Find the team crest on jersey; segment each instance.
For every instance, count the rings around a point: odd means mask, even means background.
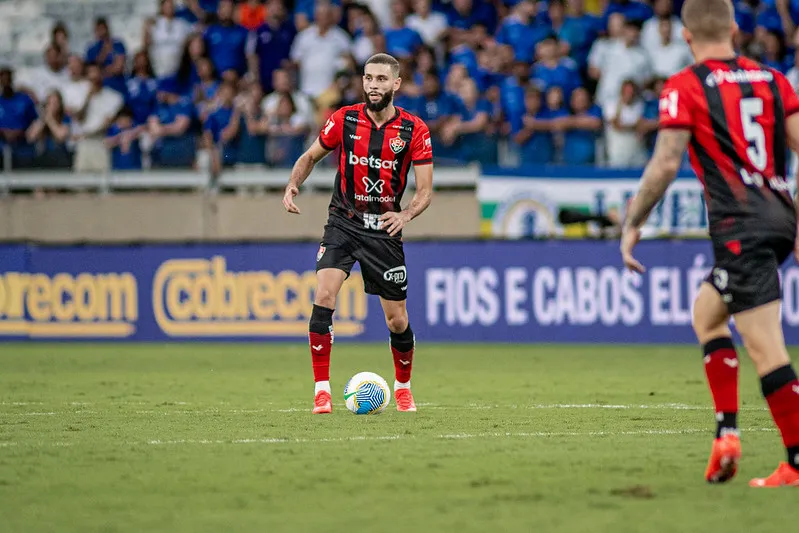
[[[391,149],[395,154],[399,154],[406,146],[406,142],[398,136],[391,139],[389,143]]]
[[[320,245],[319,249],[317,253],[317,262],[320,261],[324,254],[326,250],[326,247]]]

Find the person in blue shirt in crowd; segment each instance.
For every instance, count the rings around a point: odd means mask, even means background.
[[[618,13],[622,13],[626,20],[646,21],[654,15],[654,10],[650,5],[636,0],[611,0],[604,13],[602,27],[607,30],[608,20],[611,14]]]
[[[559,126],[564,133],[563,152],[563,163],[575,165],[587,165],[594,164],[596,153],[596,143],[603,127],[602,111],[597,105],[592,104],[589,92],[585,88],[579,87],[572,92],[570,101],[571,115],[561,120]]]
[[[194,88],[199,81],[199,76],[197,70],[197,64],[201,58],[209,59],[208,49],[202,34],[193,34],[187,40],[184,46],[178,70],[175,75],[159,81],[162,86],[168,87],[169,91],[182,96],[191,97]]]
[[[536,45],[551,31],[549,27],[533,24],[536,11],[536,6],[534,0],[520,0],[513,8],[512,14],[504,20],[498,30],[496,37],[497,43],[508,45],[513,48],[515,60],[529,63],[534,62]]]
[[[265,22],[250,35],[248,42],[247,49],[250,65],[250,69],[259,81],[264,93],[272,93],[272,75],[274,71],[282,67],[285,62],[289,60],[291,46],[297,33],[293,23],[289,18],[282,0],[270,0],[267,4],[267,17]]]
[[[470,76],[475,77],[478,73],[478,65],[477,56],[472,46],[469,41],[469,31],[455,28],[450,30],[450,48],[448,56],[449,61],[448,68],[455,64],[460,64],[465,66]]]
[[[62,95],[58,90],[53,90],[46,98],[43,111],[37,120],[33,122],[26,132],[26,141],[34,147],[36,154],[34,164],[37,168],[59,168],[66,169],[72,167],[72,157],[67,145],[71,130],[71,118],[66,115]]]
[[[237,162],[241,164],[265,164],[265,145],[266,137],[261,125],[264,115],[261,103],[265,97],[260,83],[254,82],[249,87],[240,104],[242,119],[239,131]]]
[[[170,167],[191,167],[194,161],[196,147],[194,136],[190,130],[194,116],[194,109],[190,99],[174,92],[167,80],[159,83],[156,110],[149,120],[148,129],[154,143],[151,153],[153,166]]]
[[[234,99],[236,95],[236,86],[229,82],[224,82],[219,86],[218,99],[218,105],[208,117],[203,126],[203,135],[204,145],[211,155],[212,171],[216,177],[221,171],[222,166],[230,166],[236,163],[237,142],[242,114],[239,107],[234,107]]]
[[[28,129],[38,117],[35,104],[30,96],[26,93],[15,91],[14,87],[13,72],[10,68],[1,68],[0,73],[0,146],[7,145],[12,146],[14,163],[25,164],[32,160],[35,155],[34,147],[27,142],[25,135]]]
[[[134,124],[138,125],[145,124],[154,111],[156,104],[156,95],[158,84],[155,78],[148,54],[144,51],[140,51],[134,56],[132,74],[127,80],[126,89],[126,104],[130,109],[133,115]]]
[[[450,28],[455,28],[468,30],[478,24],[483,26],[487,29],[489,33],[493,33],[497,26],[497,14],[492,4],[489,3],[484,0],[454,0],[447,5],[446,14]]]
[[[734,11],[736,24],[738,25],[738,31],[734,37],[734,41],[737,51],[749,46],[756,28],[756,20],[755,15],[748,3],[743,0],[738,0],[734,2]]]
[[[183,5],[176,12],[176,16],[185,20],[193,24],[198,23],[204,23],[212,19],[218,8],[219,0],[184,0]]]
[[[658,130],[660,97],[666,80],[663,78],[655,78],[648,89],[644,91],[642,95],[644,103],[642,118],[640,119],[636,128],[638,135],[644,138],[647,151],[650,156],[653,154]]]
[[[443,158],[450,158],[457,157],[457,150],[450,145],[442,144],[441,134],[446,126],[458,111],[457,103],[453,96],[442,90],[440,76],[434,72],[428,72],[425,76],[423,86],[423,108],[420,116],[425,122],[429,128],[434,152]]]
[[[794,62],[792,54],[786,55],[787,50],[781,33],[773,30],[765,30],[762,37],[763,45],[763,50],[759,60],[766,66],[774,69],[785,74],[792,67]]]
[[[526,165],[536,165],[553,163],[555,159],[555,144],[553,134],[553,124],[548,110],[543,106],[541,89],[531,85],[525,92],[525,108],[526,112],[521,121],[521,127],[512,130],[512,138],[515,144],[519,147],[521,164]]]
[[[220,83],[212,62],[207,58],[200,58],[197,63],[197,71],[199,79],[195,84],[192,93],[192,100],[196,108],[199,120],[203,123],[213,109]]]
[[[308,28],[313,23],[316,0],[296,0],[294,11],[294,23],[298,32]],[[331,5],[340,11],[342,3],[342,0],[330,0]]]
[[[519,131],[523,128],[522,118],[525,114],[527,109],[525,92],[525,88],[529,80],[529,65],[524,62],[515,62],[511,70],[512,74],[506,77],[500,86],[500,100],[503,113],[509,123],[510,131]]]
[[[142,152],[139,139],[145,127],[135,123],[133,110],[126,105],[118,114],[114,122],[109,129],[104,143],[111,151],[112,170],[142,170]]]
[[[443,133],[445,140],[456,146],[458,150],[460,159],[464,161],[477,161],[482,164],[493,165],[497,164],[497,142],[490,129],[490,120],[493,110],[491,103],[480,95],[476,84],[472,79],[467,79],[460,84],[459,96],[460,100],[456,117],[444,128]]]
[[[234,70],[240,77],[245,74],[248,66],[246,53],[249,33],[245,28],[235,23],[233,19],[234,11],[234,2],[230,0],[220,0],[218,8],[218,21],[207,28],[204,35],[209,55],[215,67],[220,74],[228,70]]]
[[[126,61],[126,50],[124,44],[111,36],[109,25],[105,18],[101,17],[95,20],[95,33],[96,41],[88,47],[85,59],[86,64],[99,63],[103,68],[104,85],[118,92],[124,96],[127,90],[125,77]]]
[[[408,58],[413,56],[416,52],[423,44],[421,36],[414,30],[405,25],[405,21],[408,15],[408,10],[403,0],[391,0],[392,20],[392,26],[383,30],[385,38],[386,52],[398,59]]]
[[[557,38],[554,34],[550,34],[538,44],[537,53],[539,60],[533,67],[532,78],[544,92],[554,85],[563,88],[565,100],[569,99],[572,91],[578,87],[582,86],[582,80],[575,62],[567,57],[559,59]]]
[[[564,0],[550,0],[548,6],[548,18],[553,32],[557,35],[562,53],[568,56],[576,62],[578,71],[582,72],[586,70],[588,58],[591,48],[598,35],[600,19],[584,11],[584,0],[569,0],[567,4]],[[568,16],[565,15],[567,6],[569,10]]]

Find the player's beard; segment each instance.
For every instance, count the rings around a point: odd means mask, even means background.
[[[394,94],[394,90],[390,90],[384,94],[379,101],[375,102],[371,101],[368,93],[364,91],[363,96],[368,110],[374,112],[380,112],[387,108],[391,103],[393,99]]]

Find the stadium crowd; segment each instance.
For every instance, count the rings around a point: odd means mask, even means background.
[[[370,55],[384,50],[401,60],[403,84],[395,103],[424,118],[431,130],[438,163],[603,164],[614,167],[636,167],[646,162],[657,126],[659,90],[666,78],[691,63],[691,54],[681,35],[680,0],[326,0],[161,0],[159,12],[144,21],[143,41],[136,50],[127,49],[104,17],[94,21],[94,40],[85,51],[70,49],[70,27],[57,22],[43,53],[44,64],[18,77],[10,66],[0,69],[0,140],[13,168],[73,168],[80,172],[195,166],[202,156],[215,168],[239,164],[290,166],[327,117],[339,107],[362,101],[361,68]],[[795,87],[799,84],[799,55],[793,52],[799,44],[799,0],[738,1],[734,2],[739,31],[736,44],[743,53],[787,74]]]

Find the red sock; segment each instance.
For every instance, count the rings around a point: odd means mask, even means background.
[[[713,340],[704,346],[705,361],[705,372],[712,395],[716,413],[737,413],[739,408],[738,386],[739,362],[735,348],[731,338],[726,337]]]
[[[401,383],[408,383],[411,378],[415,341],[413,333],[409,325],[405,332],[398,334],[391,332],[391,349],[393,357],[395,369],[395,380]]]
[[[789,449],[794,449],[793,456],[799,444],[799,378],[790,364],[776,370],[761,378],[761,387],[770,409],[773,418],[780,431],[785,447]]]
[[[312,363],[315,382],[324,381],[329,381],[330,356],[332,347],[332,338],[330,333],[324,334],[319,334],[311,332],[309,335],[310,346],[312,358]]]

